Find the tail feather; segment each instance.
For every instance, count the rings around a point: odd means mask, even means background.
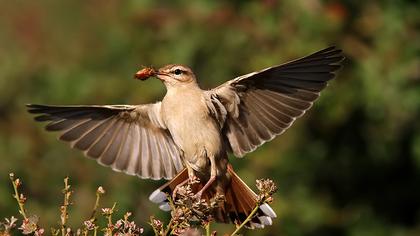
[[[170,211],[171,209],[169,205],[169,202],[167,198],[167,195],[172,193],[176,186],[183,182],[184,180],[188,179],[188,172],[186,168],[179,173],[170,181],[166,183],[156,190],[150,194],[149,199],[151,201],[159,205],[159,208],[164,211]]]
[[[257,196],[240,178],[234,171],[230,165],[228,167],[228,171],[231,176],[231,183],[227,190],[227,195],[232,195],[233,201],[229,201],[227,197],[226,201],[228,206],[229,204],[231,207],[227,209],[226,213],[230,216],[232,222],[239,224],[246,220],[246,219],[255,207],[258,201]],[[246,227],[251,228],[264,228],[264,226],[272,224],[272,219],[277,217],[274,211],[269,205],[265,203],[259,207],[256,214],[253,217],[246,225]]]
[[[225,193],[225,201],[224,205],[217,209],[213,215],[217,222],[226,223],[232,222],[236,224],[240,224],[246,220],[246,219],[255,207],[257,203],[257,196],[240,178],[233,170],[229,164],[228,171],[231,177],[231,182],[227,187]],[[172,193],[177,185],[188,179],[188,174],[186,168],[170,181],[162,186],[151,194],[149,198],[151,201],[158,204],[160,209],[166,211],[171,211],[167,199],[167,195]],[[270,206],[266,203],[260,206],[256,213],[246,225],[249,228],[263,228],[267,225],[272,225],[272,219],[277,217],[276,214]],[[210,189],[204,193],[201,197],[207,200],[212,198],[217,191]]]

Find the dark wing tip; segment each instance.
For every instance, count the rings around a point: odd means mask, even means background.
[[[312,54],[313,55],[322,55],[328,58],[334,58],[338,59],[334,62],[338,63],[345,59],[346,58],[342,55],[343,51],[343,50],[338,48],[334,45],[335,46],[331,46],[319,51]]]
[[[334,46],[331,46],[316,52],[304,58],[304,60],[307,59],[314,59],[316,58],[321,60],[324,59],[328,59],[328,61],[327,65],[334,66],[333,68],[332,66],[330,72],[334,72],[338,70],[342,67],[342,63],[345,59],[345,57],[342,50],[333,45]]]
[[[334,45],[328,47],[315,52],[312,54],[322,54],[331,53],[335,53],[337,54],[342,52],[343,51],[336,46]]]
[[[336,49],[338,48],[334,45],[330,46],[321,50],[320,50],[314,53],[321,53],[319,54],[332,51],[341,51],[340,49]]]
[[[27,110],[29,113],[36,114],[43,113],[40,111],[44,108],[45,108],[47,107],[43,105],[33,104],[26,104]]]
[[[33,104],[26,104],[26,107],[31,108],[42,108],[49,107],[47,105]]]
[[[35,115],[34,120],[40,122],[52,120],[50,115],[46,115],[45,110],[48,106],[35,104],[26,104],[27,112]]]

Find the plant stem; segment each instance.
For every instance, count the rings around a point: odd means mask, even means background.
[[[108,224],[106,228],[106,235],[112,235],[113,231],[112,216],[113,212],[114,213],[116,205],[116,203],[115,201],[111,209],[110,214],[106,215],[106,219],[108,220]]]
[[[24,203],[20,197],[19,195],[18,186],[15,179],[14,178],[14,174],[12,173],[10,173],[9,176],[13,186],[15,194],[14,193],[14,198],[16,199],[19,206],[19,212],[23,217],[26,221],[27,217],[26,212],[24,208]],[[19,180],[18,178],[17,180]]]
[[[167,224],[167,228],[164,234],[166,236],[166,235],[170,235],[172,224],[173,226],[173,217],[171,217],[171,219],[168,225]]]
[[[98,190],[96,192],[96,198],[94,207],[92,211],[92,213],[90,219],[92,219],[90,220],[95,219],[95,215],[97,211],[97,209],[99,206],[99,204],[100,198],[103,193],[104,192],[99,191],[99,187]],[[100,188],[102,188],[101,186]]]
[[[173,224],[173,217],[171,217],[171,219],[163,235],[171,235],[171,232],[174,230],[172,229],[171,231],[171,228]],[[167,195],[167,198],[169,202],[169,204],[172,210],[175,209],[175,205],[173,200],[171,196],[169,195]]]
[[[239,231],[242,228],[250,221],[257,211],[260,206],[260,205],[258,202],[257,204],[253,210],[248,216],[245,220],[246,221],[243,221],[241,225],[238,227],[236,229],[231,235],[232,236],[236,235]]]
[[[205,229],[206,227],[206,236],[210,236],[210,224],[212,223],[209,222],[207,223]]]
[[[60,210],[61,210],[61,230],[62,236],[65,236],[66,234],[66,225],[68,217],[68,214],[67,209],[70,203],[70,199],[69,201],[71,195],[70,186],[68,183],[69,178],[67,176],[64,180],[64,186],[65,184],[63,191],[64,197],[63,204]]]

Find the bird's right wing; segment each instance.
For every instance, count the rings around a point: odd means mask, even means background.
[[[37,115],[34,120],[50,122],[46,127],[46,131],[60,131],[59,139],[70,143],[71,147],[82,150],[85,156],[96,159],[98,163],[108,166],[117,171],[122,171],[131,175],[136,175],[142,178],[160,179],[161,178],[170,179],[183,169],[179,151],[161,119],[160,112],[160,103],[133,106],[123,105],[91,106],[65,106],[27,105],[29,112]]]
[[[238,77],[223,84],[214,89],[207,91],[210,111],[223,127],[223,133],[229,144],[232,151],[236,156],[240,157],[253,150],[264,143],[283,133],[297,118],[301,116],[310,108],[321,92],[327,85],[328,81],[334,78],[334,72],[340,68],[340,63],[344,58],[339,50],[334,47],[330,47],[305,57],[280,65],[271,67]]]

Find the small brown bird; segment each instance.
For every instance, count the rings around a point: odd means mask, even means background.
[[[242,223],[251,212],[257,201],[256,194],[236,175],[228,161],[228,152],[233,153],[237,157],[241,157],[282,133],[299,117],[305,113],[319,96],[320,92],[334,76],[333,72],[340,68],[339,64],[343,59],[341,51],[332,46],[305,57],[280,65],[267,68],[238,77],[210,90],[201,90],[195,76],[190,68],[180,65],[167,65],[156,71],[150,68],[146,68],[138,72],[134,77],[144,80],[154,75],[165,84],[167,93],[161,102],[141,105],[112,105],[64,106],[28,105],[28,111],[37,115],[34,120],[49,122],[45,129],[49,131],[60,131],[59,139],[70,143],[71,147],[79,149],[88,157],[95,159],[102,165],[109,166],[114,170],[143,178],[160,179],[173,179],[151,194],[150,201],[160,204],[160,209],[169,210],[166,202],[166,193],[171,194],[188,181],[197,178],[204,184],[195,196],[209,199],[217,193],[224,195],[226,200],[223,206],[214,215],[217,221]],[[269,205],[264,204],[248,224],[249,228],[260,228],[271,224],[276,215]]]

